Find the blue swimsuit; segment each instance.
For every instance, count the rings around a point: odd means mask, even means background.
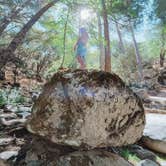
[[[84,58],[85,58],[85,57],[87,53],[87,49],[85,45],[82,41],[78,41],[77,46],[76,52],[76,56],[80,56]]]

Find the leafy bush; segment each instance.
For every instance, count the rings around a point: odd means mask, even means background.
[[[120,154],[121,156],[135,165],[136,163],[140,161],[140,160],[136,155],[132,153],[126,148],[125,148],[121,150]]]
[[[23,104],[25,101],[25,97],[21,95],[21,94],[20,90],[19,90],[15,88],[16,89],[6,89],[2,90],[1,88],[0,93],[0,107],[3,107],[4,105],[13,104],[11,105]]]
[[[131,74],[136,72],[137,71],[136,60],[134,49],[131,45],[127,46],[126,47],[126,53],[124,54],[120,54],[116,56],[118,57],[112,56],[112,61],[113,63],[112,62],[113,71],[121,77],[126,83],[130,82],[131,76]]]
[[[3,92],[2,94],[0,90],[0,108],[2,108],[6,103],[6,101],[3,95]]]
[[[128,149],[123,149],[120,153],[121,156],[128,160],[129,158],[130,153]]]

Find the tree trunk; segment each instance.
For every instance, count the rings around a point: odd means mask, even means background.
[[[49,3],[46,5],[35,14],[21,30],[15,37],[11,42],[8,47],[7,50],[9,50],[11,52],[15,52],[15,51],[18,47],[19,46],[22,44],[27,32],[28,32],[31,28],[40,18],[47,10],[55,4],[58,0],[53,0],[53,1]]]
[[[160,67],[164,67],[164,63],[166,51],[163,47],[160,52]]]
[[[99,42],[100,56],[100,69],[104,71],[105,69],[105,59],[104,50],[104,46],[102,36],[102,25],[100,15],[101,14],[97,13],[98,23],[98,36]]]
[[[165,46],[166,36],[164,30],[165,29],[162,29],[161,36],[161,45],[162,43],[160,54],[160,67],[164,67],[164,63],[166,51]]]
[[[24,8],[31,0],[27,0],[26,2],[25,0],[25,4],[24,2],[16,11],[16,7],[15,9],[14,7],[9,16],[4,17],[4,18],[1,24],[0,25],[0,37],[4,31],[7,27],[13,20],[14,19],[18,16],[18,15]]]
[[[63,55],[62,62],[60,68],[63,68],[65,58],[66,54],[66,34],[68,22],[70,10],[68,8],[68,11],[65,23],[64,27],[64,31],[63,44],[63,50],[64,48],[63,52],[64,50]]]
[[[100,1],[102,2],[103,15],[104,25],[104,30],[105,46],[105,71],[107,72],[111,72],[111,59],[110,44],[109,31],[109,27],[107,15],[107,11],[105,3],[105,0]]]
[[[25,37],[27,33],[31,28],[40,18],[45,12],[57,2],[60,0],[53,0],[53,1],[44,6],[44,7],[35,14],[21,30],[21,31],[17,33],[17,34],[11,42],[7,48],[8,49],[4,49],[0,50],[0,60],[1,58],[0,65],[0,70],[5,66],[7,62],[11,61],[15,63],[20,63],[20,59],[14,56],[14,53],[17,48],[22,44]]]
[[[1,26],[0,27],[0,36],[1,36],[3,32],[9,24],[11,22],[10,19],[10,18],[5,17],[2,22]]]
[[[116,19],[115,18],[115,23],[118,36],[119,40],[119,47],[122,53],[124,54],[125,53],[125,49],[122,38],[121,32],[119,28],[119,25]]]
[[[133,27],[131,23],[131,21],[129,21],[129,26],[132,36],[134,46],[136,58],[137,64],[139,75],[140,80],[142,81],[143,79],[142,62],[141,57],[139,51],[135,36]]]

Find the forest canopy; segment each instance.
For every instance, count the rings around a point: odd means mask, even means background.
[[[161,61],[165,55],[166,27],[166,4],[164,0],[114,0],[110,1],[104,0],[88,0],[84,1],[78,0],[49,0],[45,1],[33,0],[8,0],[4,1],[0,1],[0,42],[1,68],[3,68],[6,63],[12,61],[19,65],[24,70],[31,75],[37,75],[45,78],[56,71],[61,67],[70,68],[75,66],[75,53],[73,49],[79,35],[79,30],[81,27],[85,27],[89,35],[88,48],[88,54],[86,58],[87,68],[92,68],[115,72],[125,79],[131,71],[132,72],[138,71],[140,79],[143,77],[142,72],[142,65],[147,62],[152,62],[155,60]]]

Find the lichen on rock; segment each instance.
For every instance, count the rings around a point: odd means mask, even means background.
[[[138,140],[142,136],[145,120],[143,107],[141,101],[137,95],[130,90],[118,76],[114,74],[101,71],[73,70],[57,72],[45,86],[41,94],[34,104],[32,116],[27,123],[27,129],[34,134],[42,136],[52,142],[59,144],[80,147],[88,147],[92,148],[96,147],[119,146],[131,144]]]

